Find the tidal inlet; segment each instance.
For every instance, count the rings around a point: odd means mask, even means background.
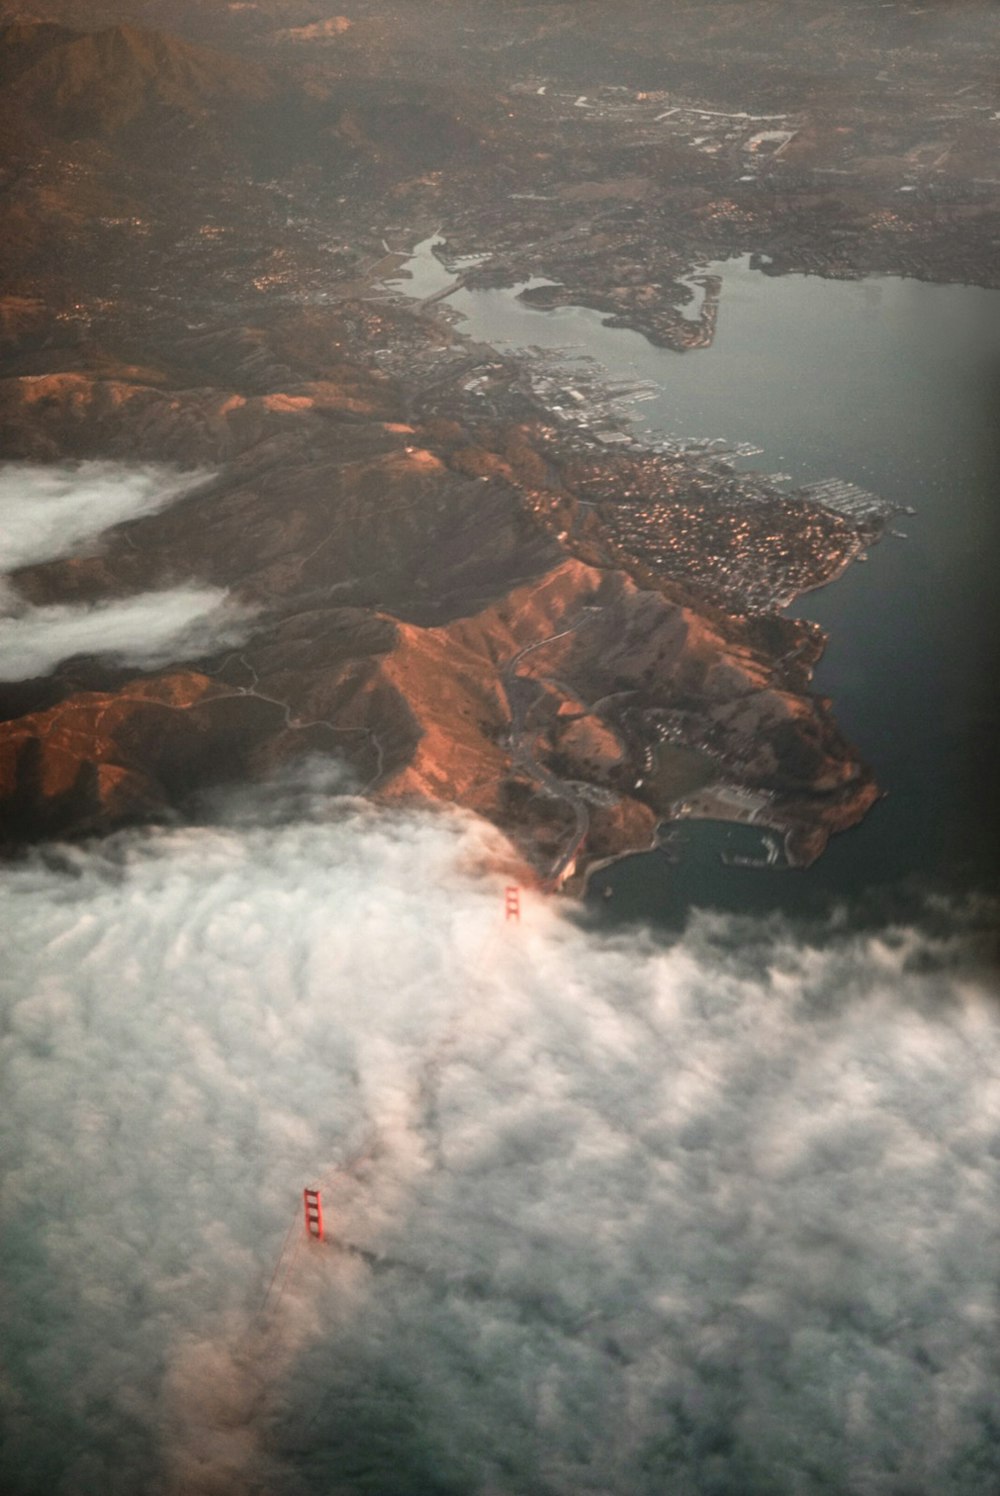
[[[190,0],[39,0],[0,10],[3,226],[0,236],[0,1227],[0,1490],[16,1496],[983,1496],[1000,1485],[1000,983],[997,972],[997,399],[1000,392],[997,10],[986,5],[862,6],[843,0],[518,5],[484,0],[278,0],[241,6]]]

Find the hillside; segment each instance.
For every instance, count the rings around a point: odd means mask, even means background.
[[[830,833],[860,819],[876,794],[872,776],[809,684],[824,643],[820,629],[782,616],[786,600],[835,576],[879,531],[700,457],[621,445],[614,410],[583,367],[570,387],[542,361],[469,340],[450,300],[407,296],[426,273],[429,294],[451,270],[471,290],[543,282],[546,305],[594,308],[610,324],[709,360],[716,320],[688,316],[694,266],[750,254],[773,275],[789,269],[846,278],[888,273],[991,283],[997,211],[978,178],[992,125],[979,74],[927,136],[926,122],[964,68],[964,32],[938,65],[910,22],[877,22],[889,42],[909,26],[913,69],[886,105],[871,60],[899,66],[874,44],[860,70],[861,8],[803,0],[787,12],[810,61],[833,39],[823,78],[851,79],[845,105],[818,81],[806,109],[788,117],[788,150],[760,158],[748,109],[769,91],[802,100],[771,5],[674,5],[669,29],[656,6],[629,3],[627,27],[603,6],[364,3],[348,28],[318,26],[314,9],[276,4],[240,14],[227,37],[260,41],[228,53],[122,22],[123,13],[158,18],[168,6],[119,7],[114,24],[84,35],[65,28],[66,6],[0,30],[0,104],[13,124],[2,149],[5,231],[0,244],[0,433],[6,458],[57,464],[89,459],[208,467],[214,478],[191,499],[112,530],[79,553],[13,575],[19,608],[76,616],[190,584],[228,594],[245,625],[238,647],[180,646],[166,665],[69,641],[50,670],[4,683],[1,792],[10,840],[105,829],[128,819],[188,815],[212,780],[263,777],[300,752],[335,754],[371,793],[459,802],[508,829],[544,876],[648,842],[655,820],[676,814],[749,817],[784,833],[791,860],[810,861]],[[571,82],[579,66],[595,81],[583,100]],[[434,234],[441,254],[410,258]]]
[[[44,128],[65,135],[111,135],[130,126],[139,126],[161,113],[180,115],[191,121],[203,121],[217,111],[270,103],[276,88],[263,67],[199,48],[160,33],[120,25],[102,32],[74,35],[52,28],[15,26],[0,32],[0,72],[7,110]]]

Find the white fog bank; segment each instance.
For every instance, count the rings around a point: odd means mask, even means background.
[[[157,465],[131,466],[104,460],[57,466],[14,463],[0,466],[0,683],[45,677],[62,662],[77,655],[95,655],[137,669],[153,669],[243,643],[251,630],[252,614],[221,589],[192,583],[126,597],[107,597],[84,604],[29,605],[4,578],[23,566],[79,555],[113,525],[160,511],[205,483],[209,475],[205,471],[183,473]]]
[[[951,935],[903,928],[804,943],[788,929],[698,917],[678,944],[585,932],[556,901],[526,896],[521,924],[503,922],[503,877],[487,872],[497,834],[459,817],[391,818],[350,802],[327,821],[127,836],[5,869],[1,883],[7,951],[0,978],[3,1185],[0,1206],[8,1287],[0,1324],[8,1437],[0,1461],[0,1488],[14,1496],[215,1493],[537,1496],[810,1496],[814,1494],[981,1496],[1000,1484],[997,1264],[1000,1244],[1000,1012],[994,975],[975,961],[954,909]],[[330,1240],[306,1244],[300,1226],[302,1187],[322,1183]]]
[[[0,464],[0,572],[6,575],[27,566],[80,554],[81,548],[114,525],[162,510],[205,482],[209,474],[203,471],[180,473],[175,469],[153,464],[139,466],[108,461],[89,461],[72,464],[48,465],[25,463]]]
[[[55,605],[29,608],[12,616],[0,616],[0,681],[26,680],[47,675],[62,661],[78,655],[93,655],[141,669],[152,669],[243,643],[249,631],[252,612],[233,603],[224,589],[192,585],[89,605]]]

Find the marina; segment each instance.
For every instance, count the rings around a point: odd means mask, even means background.
[[[562,409],[597,424],[624,418],[621,439],[728,464],[737,480],[790,483],[855,517],[909,516],[905,535],[890,535],[829,585],[789,604],[789,612],[819,622],[830,638],[814,687],[832,699],[838,720],[874,766],[885,797],[858,828],[836,838],[813,868],[778,878],[720,862],[718,838],[709,821],[686,824],[681,862],[674,866],[661,851],[632,857],[593,876],[594,893],[613,888],[607,916],[675,920],[692,903],[722,907],[818,911],[870,888],[888,896],[910,886],[994,886],[996,809],[992,754],[998,728],[993,686],[999,608],[991,561],[1000,538],[992,488],[995,454],[995,376],[1000,363],[1000,292],[887,277],[848,282],[765,273],[746,257],[702,267],[723,280],[714,346],[685,353],[656,348],[637,332],[605,326],[599,313],[583,308],[531,309],[519,298],[520,288],[457,291],[447,300],[464,333],[503,352],[531,353],[535,377],[583,392],[587,405],[567,397]],[[406,290],[440,289],[443,270],[427,243],[407,267],[415,279]],[[608,390],[604,408],[588,391]]]

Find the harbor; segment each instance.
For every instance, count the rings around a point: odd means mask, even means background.
[[[724,848],[708,820],[684,825],[684,893],[679,892],[663,851],[637,856],[594,875],[592,889],[615,888],[608,910],[662,920],[691,901],[732,907],[820,909],[860,888],[898,888],[905,882],[992,882],[995,878],[996,801],[990,755],[997,731],[991,651],[999,611],[990,561],[1000,539],[991,486],[994,415],[989,371],[999,362],[1000,293],[963,286],[937,286],[894,277],[832,282],[808,276],[764,274],[749,256],[702,267],[723,279],[714,346],[688,354],[655,348],[637,332],[605,326],[599,313],[585,309],[532,310],[518,297],[518,288],[457,291],[448,301],[463,333],[504,353],[531,353],[532,376],[586,441],[606,422],[626,460],[634,446],[655,447],[661,458],[696,456],[709,473],[725,463],[737,483],[792,487],[844,517],[889,530],[882,545],[861,548],[834,582],[791,603],[788,611],[818,623],[831,638],[814,680],[874,768],[887,795],[859,828],[834,840],[816,865],[789,878],[747,877],[746,867],[719,860]]]

